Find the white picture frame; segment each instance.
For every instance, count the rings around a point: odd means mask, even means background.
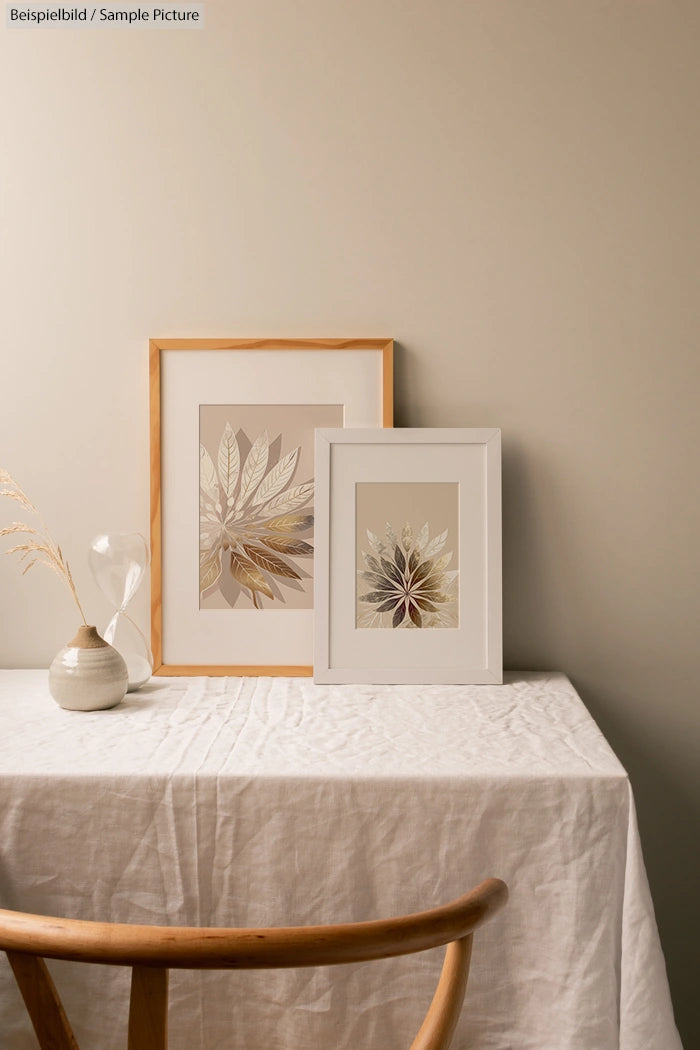
[[[313,591],[304,609],[287,600],[285,581],[263,572],[277,600],[259,598],[253,587],[237,596],[234,606],[212,608],[202,604],[202,436],[202,411],[232,408],[228,433],[240,456],[238,483],[241,497],[249,447],[246,440],[264,432],[270,443],[264,470],[270,471],[301,440],[286,447],[276,418],[283,413],[308,416],[303,438],[305,462],[286,484],[313,490],[314,420],[317,408],[341,409],[339,427],[391,427],[393,406],[393,341],[389,339],[199,339],[177,338],[150,340],[151,475],[151,635],[155,675],[252,675],[311,676],[313,655]],[[224,490],[216,476],[217,454],[214,447],[204,461],[222,496],[210,505],[223,504],[222,519],[238,496]],[[270,557],[304,567],[307,577],[313,570],[313,560],[287,556],[278,545]],[[237,429],[234,409],[247,412],[247,436]],[[227,532],[220,557],[224,572],[232,548]],[[300,534],[306,555],[315,538],[308,529]],[[254,506],[270,477],[263,474],[261,484],[248,501]],[[301,507],[300,514],[314,513],[315,492]],[[270,494],[278,493],[283,479],[278,479]],[[228,422],[217,415],[218,427]]]
[[[400,683],[501,684],[503,679],[502,646],[501,434],[498,428],[427,428],[343,430],[331,428],[316,430],[316,507],[314,680],[319,683]],[[370,525],[388,512],[415,518],[388,522],[383,534]]]

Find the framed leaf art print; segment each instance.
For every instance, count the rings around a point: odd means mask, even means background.
[[[156,674],[250,674],[311,675],[313,654],[313,558],[315,539],[315,489],[314,434],[317,427],[385,427],[392,424],[392,341],[387,339],[225,340],[152,339],[150,346],[151,385],[152,643]]]
[[[316,473],[317,495],[315,570],[316,626],[314,680],[324,683],[498,683],[502,682],[500,430],[496,429],[406,429],[390,430],[316,430]]]

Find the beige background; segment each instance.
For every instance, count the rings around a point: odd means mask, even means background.
[[[459,483],[423,482],[360,482],[355,485],[356,505],[356,569],[367,569],[362,553],[373,554],[367,535],[367,529],[384,541],[386,525],[389,524],[400,539],[402,527],[409,522],[416,537],[425,522],[429,523],[429,542],[446,529],[449,537],[439,556],[453,553],[446,571],[459,570]],[[373,587],[358,577],[356,595],[356,621],[371,608],[359,600],[358,595],[372,591]],[[459,615],[459,604],[456,596],[454,604],[455,616]],[[390,616],[386,628],[391,629]],[[453,592],[458,594],[458,583]]]
[[[210,0],[202,31],[0,30],[0,385],[0,463],[21,478],[63,542],[92,618],[103,624],[110,614],[90,579],[84,551],[97,531],[148,529],[147,337],[152,336],[387,335],[397,339],[397,423],[420,426],[501,426],[503,433],[505,666],[561,669],[569,674],[633,777],[646,859],[685,1046],[700,1045],[700,1005],[693,934],[698,933],[698,903],[684,904],[683,893],[697,888],[700,796],[698,664],[700,369],[698,295],[700,228],[700,4],[695,0],[400,0],[281,0],[273,5]],[[44,666],[75,629],[75,613],[53,576],[22,576],[5,557],[0,560],[0,665]]]

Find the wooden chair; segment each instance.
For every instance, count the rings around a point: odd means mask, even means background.
[[[490,878],[452,903],[419,913],[394,918],[339,925],[241,929],[145,926],[64,919],[0,910],[0,948],[6,952],[42,1050],[78,1050],[78,1046],[44,959],[48,958],[132,967],[127,1050],[167,1050],[168,969],[255,969],[320,966],[366,961],[414,953],[448,945],[435,995],[410,1050],[447,1050],[463,1003],[469,969],[473,931],[507,901],[508,891],[504,882]]]

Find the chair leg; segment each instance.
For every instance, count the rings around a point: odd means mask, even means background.
[[[168,969],[164,968],[139,966],[133,966],[132,971],[128,1034],[128,1050],[167,1050]]]
[[[440,977],[432,1002],[410,1050],[448,1050],[463,1004],[469,972],[473,939],[473,933],[468,936],[448,944]]]
[[[78,1046],[54,983],[43,958],[9,950],[6,954],[23,998],[41,1050],[79,1050]]]

